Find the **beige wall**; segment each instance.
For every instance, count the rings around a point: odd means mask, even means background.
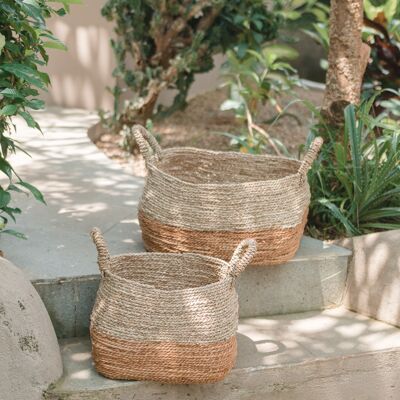
[[[106,86],[114,86],[114,80],[111,75],[114,67],[114,59],[109,42],[112,32],[112,25],[103,18],[99,12],[105,0],[82,0],[82,5],[71,5],[71,13],[64,17],[54,17],[48,24],[53,33],[68,46],[68,51],[49,50],[50,58],[48,70],[53,85],[44,96],[47,104],[71,107],[77,107],[89,109],[108,108],[112,107],[112,95],[106,91]]]

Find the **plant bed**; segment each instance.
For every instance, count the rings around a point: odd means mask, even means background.
[[[160,137],[160,143],[163,148],[178,147],[193,147],[216,150],[232,150],[229,138],[220,134],[221,132],[238,133],[240,128],[232,112],[220,111],[220,106],[227,97],[225,89],[217,89],[192,98],[185,110],[179,111],[162,120],[154,122],[154,133]],[[287,148],[291,155],[297,158],[299,146],[305,142],[310,124],[310,113],[304,104],[296,103],[291,105],[288,111],[297,118],[286,116],[276,122],[270,130],[267,125],[262,126],[268,130],[271,136],[281,141]],[[110,158],[122,164],[128,164],[134,175],[142,176],[146,174],[143,159],[139,154],[130,154],[121,147],[122,136],[111,133],[99,125],[89,130],[89,136],[96,145],[100,149]],[[296,88],[296,94],[300,99],[308,100],[317,105],[322,103],[323,91],[316,89]],[[276,111],[270,106],[265,106],[265,120],[271,119],[276,115]],[[293,97],[286,96],[281,99],[283,107],[292,101]]]

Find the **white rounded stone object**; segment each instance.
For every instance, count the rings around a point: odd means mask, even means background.
[[[0,400],[38,400],[42,398],[43,391],[52,383],[59,379],[62,374],[62,364],[59,345],[53,327],[46,309],[40,297],[30,282],[25,276],[22,271],[5,259],[0,257]]]

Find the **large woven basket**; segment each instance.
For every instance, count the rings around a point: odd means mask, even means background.
[[[212,256],[227,260],[239,241],[250,236],[257,240],[258,250],[252,264],[272,265],[284,263],[292,258],[298,249],[307,219],[310,196],[307,173],[317,155],[322,144],[322,138],[316,138],[302,161],[281,157],[266,155],[253,155],[234,152],[218,152],[189,148],[174,148],[162,150],[153,136],[144,128],[138,125],[133,128],[133,132],[148,169],[148,176],[139,206],[139,217],[144,245],[148,251],[165,252],[193,252]]]
[[[110,257],[101,232],[96,228],[91,232],[98,251],[98,262],[102,277],[91,319],[90,331],[94,364],[98,372],[111,379],[146,380],[174,383],[208,383],[222,380],[234,365],[236,357],[236,334],[238,319],[238,301],[234,283],[236,278],[250,261],[256,250],[256,241],[249,239],[244,241],[238,246],[229,263],[215,258],[194,254],[167,254],[153,253],[127,254]]]

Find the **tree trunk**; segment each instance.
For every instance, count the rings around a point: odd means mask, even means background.
[[[363,8],[363,0],[331,0],[330,23],[330,33],[329,31],[330,45],[328,59],[329,65],[326,82],[326,89],[323,107],[324,112],[329,116],[333,123],[340,123],[343,119],[343,110],[346,105],[350,103],[356,104],[359,102],[363,77],[369,59],[370,47],[362,42]]]

